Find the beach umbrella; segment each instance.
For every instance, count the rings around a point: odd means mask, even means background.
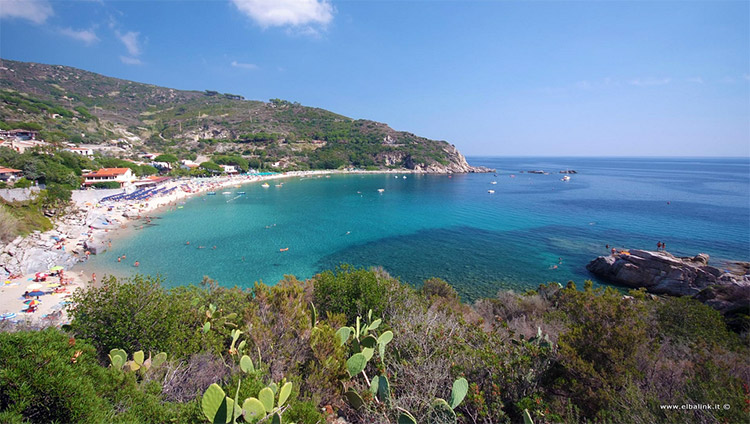
[[[0,320],[5,320],[10,319],[16,316],[16,313],[9,312],[7,313],[0,314]]]
[[[39,283],[32,283],[34,284],[30,284],[27,288],[29,290],[34,290],[39,289],[43,287],[43,285]]]
[[[26,304],[30,307],[35,306],[42,303],[38,300],[28,300],[23,303]]]
[[[45,292],[37,290],[31,292],[29,292],[28,295],[31,296],[41,296],[46,294]]]
[[[61,266],[53,266],[55,267],[51,267],[49,270],[54,272],[55,271],[63,270],[64,268]]]

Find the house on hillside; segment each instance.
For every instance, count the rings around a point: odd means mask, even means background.
[[[88,187],[95,183],[106,182],[118,182],[121,187],[126,187],[131,185],[136,180],[130,168],[102,168],[98,170],[90,173],[82,175],[85,179],[84,185]]]
[[[85,147],[69,147],[62,150],[67,151],[89,158],[93,157],[94,153],[93,149]]]
[[[13,169],[12,168],[0,167],[0,181],[8,182],[12,182],[21,176],[22,172],[21,170]]]
[[[7,139],[14,138],[20,140],[36,140],[38,133],[35,131],[26,130],[22,129],[13,129],[15,130],[0,131],[0,138]]]
[[[0,147],[6,147],[11,149],[19,153],[24,153],[28,149],[47,145],[49,144],[41,140],[31,139],[25,139],[12,137],[6,138],[0,137]]]

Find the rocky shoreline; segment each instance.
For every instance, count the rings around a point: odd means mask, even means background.
[[[743,262],[731,262],[720,268],[709,265],[709,255],[702,253],[692,257],[676,257],[666,251],[623,250],[607,256],[600,256],[589,263],[586,267],[591,273],[610,283],[636,289],[644,288],[650,293],[677,296],[690,296],[712,307],[725,315],[750,314],[750,264]]]

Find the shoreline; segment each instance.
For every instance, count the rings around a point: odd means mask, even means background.
[[[74,289],[84,288],[93,282],[86,267],[89,252],[104,254],[110,249],[114,238],[134,229],[134,224],[141,220],[150,222],[151,214],[158,214],[177,206],[179,202],[212,191],[216,191],[228,187],[295,177],[309,178],[329,175],[384,174],[428,174],[421,171],[405,170],[328,170],[294,171],[269,175],[244,175],[201,178],[175,179],[158,187],[170,193],[139,201],[93,202],[75,203],[73,212],[55,221],[53,229],[45,232],[36,231],[24,237],[19,236],[0,249],[0,269],[3,273],[4,283],[0,284],[0,324],[5,319],[15,322],[25,321],[30,324],[44,320],[55,311],[54,324],[64,324],[67,320],[63,305],[66,299]],[[34,281],[36,273],[46,273],[53,266],[62,266],[66,277],[71,281],[60,302],[52,303],[53,287],[47,287],[48,282],[40,284],[48,293],[40,297],[41,302],[35,312],[21,312],[25,307],[23,294]],[[3,314],[16,314],[8,318],[2,318]]]

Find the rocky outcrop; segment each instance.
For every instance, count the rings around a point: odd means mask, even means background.
[[[495,172],[494,169],[483,167],[476,167],[469,165],[464,156],[452,145],[445,143],[443,150],[446,156],[447,164],[444,164],[434,161],[428,163],[422,162],[418,162],[409,154],[403,151],[395,151],[383,152],[377,156],[377,160],[382,162],[386,166],[399,166],[416,172],[427,173],[445,174],[454,173],[482,173]]]
[[[24,238],[18,237],[3,248],[0,254],[0,268],[4,269],[6,276],[10,274],[19,275],[42,271],[46,270],[53,266],[63,266],[66,270],[73,266],[79,260],[69,253],[55,248],[56,241],[51,237],[59,237],[60,233],[53,230],[45,233],[36,232]]]
[[[691,296],[724,313],[750,308],[750,275],[730,272],[708,265],[710,257],[706,254],[699,254],[693,257],[676,257],[666,252],[657,252],[632,249],[608,256],[601,256],[590,262],[586,267],[592,274],[612,283],[633,288],[643,288],[652,293],[679,296]]]

